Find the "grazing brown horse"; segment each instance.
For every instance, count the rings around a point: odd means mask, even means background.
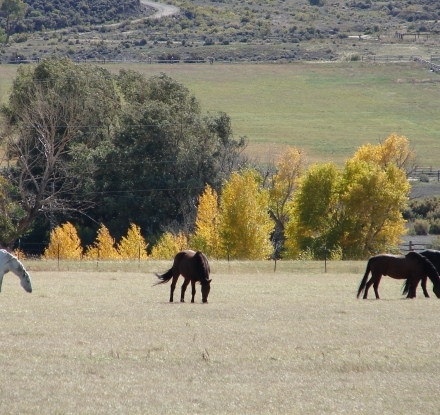
[[[376,297],[379,300],[378,286],[383,275],[387,275],[396,279],[404,279],[408,280],[410,292],[409,293],[409,298],[414,298],[416,295],[416,289],[418,284],[423,277],[428,276],[433,283],[433,290],[437,297],[440,298],[440,278],[436,269],[428,259],[416,252],[410,252],[404,256],[400,255],[383,254],[371,257],[368,261],[366,271],[359,287],[357,297],[359,298],[360,294],[364,292],[363,298],[367,300],[368,290],[373,285]],[[368,276],[371,271],[372,277],[367,281]]]
[[[170,295],[170,302],[173,302],[173,295],[177,281],[180,275],[184,276],[184,281],[181,290],[181,297],[180,301],[184,302],[185,291],[190,281],[191,282],[192,288],[192,296],[191,303],[194,303],[194,299],[196,291],[195,284],[199,281],[201,285],[202,301],[203,303],[207,303],[208,297],[210,290],[210,285],[211,279],[209,279],[210,267],[206,256],[200,251],[195,252],[190,250],[185,250],[176,254],[172,268],[170,269],[162,275],[156,274],[160,281],[154,285],[162,284],[167,282],[172,279]]]
[[[440,275],[440,251],[429,249],[418,252],[423,256],[429,260],[434,266]],[[421,285],[425,297],[429,299],[429,295],[426,288],[427,276],[424,276],[421,280]],[[409,299],[411,288],[410,283],[407,279],[404,284],[402,294],[408,294]]]

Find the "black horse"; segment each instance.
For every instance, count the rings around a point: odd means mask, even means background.
[[[381,279],[384,274],[396,279],[407,279],[409,286],[409,298],[414,298],[416,294],[416,288],[422,278],[426,276],[430,278],[434,285],[433,290],[437,297],[440,298],[440,277],[434,265],[425,257],[416,252],[410,252],[405,255],[396,255],[384,254],[371,257],[368,262],[365,274],[359,287],[357,297],[359,298],[360,294],[364,292],[363,298],[367,300],[368,290],[373,285],[376,297],[376,299],[379,299],[378,287]],[[370,279],[367,281],[370,270],[372,275]]]
[[[185,279],[181,288],[181,302],[184,302],[185,291],[190,281],[191,282],[192,288],[192,296],[191,303],[194,303],[194,299],[196,291],[195,284],[199,281],[201,285],[202,301],[203,303],[207,303],[208,297],[210,290],[210,285],[211,279],[209,279],[210,267],[206,256],[200,251],[195,252],[190,250],[185,250],[176,254],[172,268],[170,269],[162,275],[156,274],[160,281],[154,285],[162,284],[167,282],[172,279],[170,295],[170,302],[173,302],[173,295],[179,275],[182,275]]]
[[[423,256],[429,260],[434,266],[440,275],[440,251],[429,249],[422,251],[418,253]],[[430,297],[426,288],[427,280],[427,276],[423,276],[421,280],[421,286],[425,297],[428,298]],[[404,284],[402,294],[406,294],[410,295],[410,291],[412,288],[408,280],[406,280]],[[414,298],[415,296],[415,289],[418,287],[415,287],[414,292]]]

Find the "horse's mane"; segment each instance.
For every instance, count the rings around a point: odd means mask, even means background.
[[[412,258],[416,260],[422,265],[424,270],[427,274],[427,275],[433,283],[437,283],[440,282],[440,277],[436,268],[429,259],[417,252],[413,251],[412,251],[405,255],[408,258]]]
[[[201,251],[197,251],[193,258],[194,258],[194,264],[196,271],[200,276],[200,281],[202,284],[202,280],[208,281],[209,277],[209,265],[206,257]]]

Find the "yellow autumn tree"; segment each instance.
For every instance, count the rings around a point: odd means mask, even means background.
[[[254,170],[249,169],[240,174],[236,172],[232,173],[229,180],[224,185],[221,197],[219,230],[223,249],[230,258],[256,260],[269,258],[273,251],[270,240],[270,236],[274,228],[274,223],[271,219],[268,211],[269,195],[267,190],[260,189],[261,176]]]
[[[285,226],[289,217],[289,211],[287,208],[288,203],[292,198],[294,193],[297,188],[298,182],[303,170],[304,160],[303,154],[297,149],[293,147],[288,147],[286,151],[279,156],[275,166],[275,173],[271,179],[269,185],[269,212],[275,224],[275,230],[272,239],[275,246],[275,253],[277,257],[281,255],[284,250],[285,240]]]
[[[341,197],[340,201],[344,208],[344,212],[342,224],[340,245],[346,257],[353,258],[362,258],[382,252],[388,252],[400,242],[401,237],[405,232],[405,221],[401,213],[407,202],[410,190],[410,185],[402,168],[397,167],[394,163],[390,163],[383,167],[377,164],[352,159],[347,161],[341,177],[340,193]]]
[[[384,168],[391,163],[405,171],[407,176],[413,171],[416,166],[416,157],[415,152],[411,149],[409,141],[405,136],[399,136],[393,132],[383,143],[377,145],[367,144],[360,147],[356,152],[353,157],[354,160],[373,162]]]
[[[85,253],[84,257],[87,259],[120,259],[120,256],[118,252],[115,247],[115,240],[111,236],[108,230],[103,223],[101,226],[98,231],[96,239],[92,245],[88,247]]]
[[[82,252],[81,241],[74,226],[70,222],[66,222],[50,232],[50,242],[43,254],[43,259],[81,259]]]
[[[142,235],[139,227],[132,222],[126,236],[123,236],[121,240],[117,245],[116,249],[122,259],[147,259],[148,257],[147,249],[148,245]]]
[[[218,259],[221,255],[221,248],[219,230],[219,216],[220,214],[218,202],[218,194],[207,184],[204,192],[199,198],[198,208],[195,225],[195,233],[191,237],[190,242],[192,247],[203,252],[207,255]]]
[[[151,258],[156,259],[174,259],[175,255],[180,251],[188,249],[188,239],[183,232],[179,232],[177,235],[170,232],[165,232],[161,237],[156,245],[152,249]]]
[[[339,169],[333,164],[315,165],[308,169],[303,178],[293,200],[289,205],[291,216],[286,227],[287,245],[286,257],[297,258],[304,252],[309,252],[311,257],[317,259],[332,257],[335,253],[344,259],[361,259],[384,251],[389,252],[398,245],[401,237],[405,232],[404,221],[401,212],[406,203],[410,188],[404,171],[393,163],[389,163],[384,167],[372,161],[366,161],[354,158],[347,161],[343,169]]]

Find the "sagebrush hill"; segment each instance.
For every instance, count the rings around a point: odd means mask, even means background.
[[[437,50],[440,39],[439,11],[437,2],[433,0],[378,1],[374,0],[353,1],[309,0],[227,0],[219,1],[199,0],[192,2],[175,0],[168,3],[179,7],[180,13],[158,19],[152,18],[154,11],[145,0],[93,0],[76,2],[65,0],[56,1],[26,0],[27,9],[21,19],[11,18],[11,37],[8,45],[3,45],[0,55],[0,62],[12,62],[33,60],[47,56],[67,56],[79,60],[141,60],[184,61],[205,60],[211,57],[216,60],[231,61],[241,60],[254,61],[329,60],[359,59],[365,56],[386,54],[401,58],[412,55],[430,56]],[[0,25],[5,29],[6,19],[4,13]]]

